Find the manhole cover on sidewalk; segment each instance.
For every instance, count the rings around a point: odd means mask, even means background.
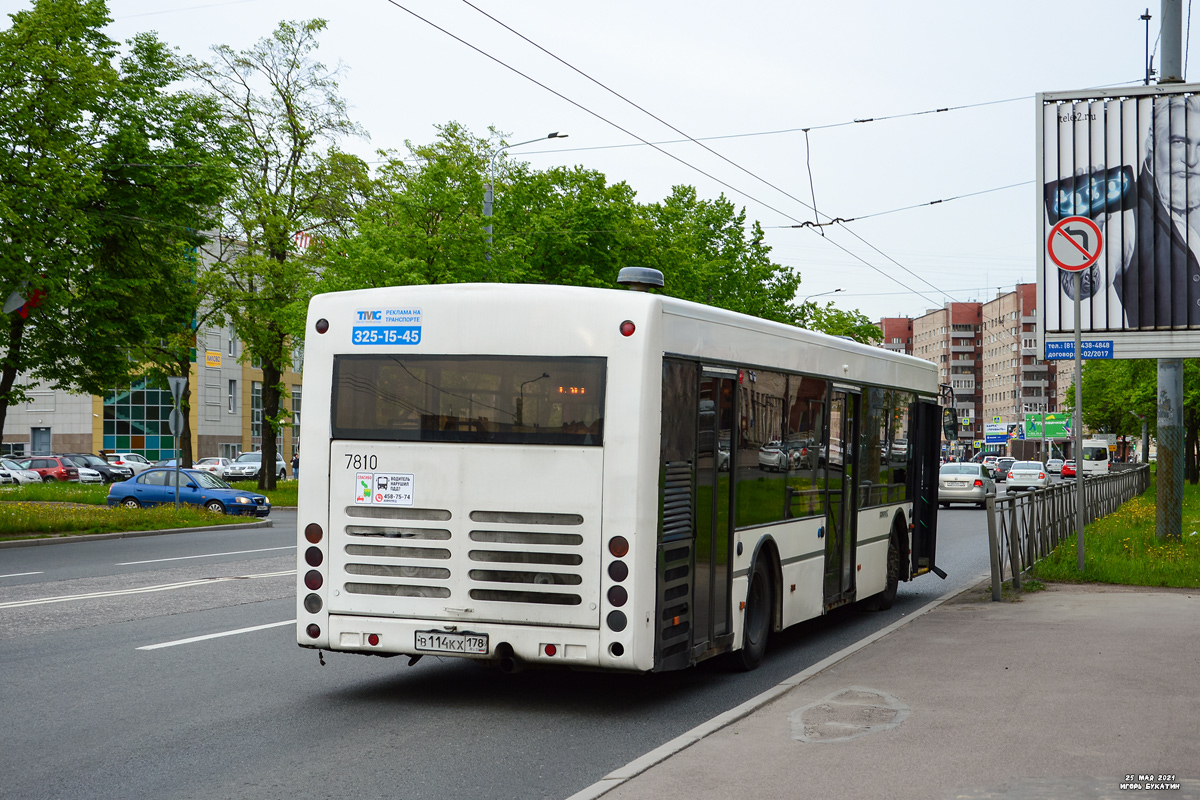
[[[789,714],[793,739],[806,742],[838,742],[897,727],[906,719],[910,711],[908,706],[887,693],[864,687],[848,687]]]

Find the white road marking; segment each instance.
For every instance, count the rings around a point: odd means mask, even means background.
[[[16,573],[0,575],[0,578],[4,578],[26,576],[32,575],[43,574],[43,572],[39,571],[38,572],[34,572]]]
[[[296,619],[284,621],[205,635],[174,641],[139,647],[136,650],[153,650],[193,643],[201,641],[251,632],[294,624]]]
[[[197,555],[159,559],[129,562],[118,562],[115,566],[136,565],[194,559],[266,552],[281,550],[294,550],[296,546],[292,545],[290,546],[218,553]]]
[[[295,570],[251,575],[207,578],[177,583],[118,590],[17,601],[0,603],[0,609],[15,608],[49,604],[78,600],[93,599],[145,593],[159,592],[244,579],[270,578],[296,574]]]

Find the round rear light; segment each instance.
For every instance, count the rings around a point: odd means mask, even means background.
[[[623,336],[627,337],[632,336],[636,329],[635,324],[629,320],[625,320],[620,325],[620,331]]]
[[[557,651],[556,645],[552,644],[546,644],[544,647],[544,652],[546,656],[552,657],[556,655]]]
[[[380,643],[380,638],[378,634],[372,633],[367,636],[367,643],[371,646],[376,646]]]
[[[624,613],[620,611],[611,611],[607,617],[606,621],[609,628],[615,632],[623,631],[627,625],[627,619]]]
[[[314,614],[319,613],[323,606],[323,603],[319,595],[315,594],[310,594],[305,597],[304,603],[304,607],[307,612]]]
[[[309,637],[314,639],[319,637],[321,633],[320,627],[314,623],[315,624],[309,624],[306,629],[306,632]]]
[[[315,324],[315,329],[319,334],[323,334],[327,332],[329,327],[329,324],[327,320],[321,317]]]
[[[627,578],[629,573],[629,569],[626,563],[622,561],[614,561],[609,564],[608,571],[609,576],[613,581],[622,582]]]
[[[311,523],[305,527],[305,537],[307,541],[313,544],[319,543],[323,537],[323,530],[319,524],[315,523]]]
[[[319,571],[315,570],[311,570],[306,573],[304,580],[305,585],[310,591],[315,591],[323,586],[323,577]]]
[[[612,555],[618,558],[621,558],[627,555],[629,551],[629,545],[627,539],[621,536],[614,536],[609,543],[609,550]]]
[[[625,588],[621,586],[611,586],[607,593],[610,604],[616,607],[622,607],[628,601],[628,594]]]
[[[322,551],[316,547],[309,547],[305,553],[305,559],[307,564],[312,567],[317,567],[322,563],[323,559]]]

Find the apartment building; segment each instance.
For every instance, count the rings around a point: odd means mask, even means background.
[[[882,342],[879,346],[890,351],[913,355],[913,322],[911,318],[905,317],[891,317],[882,319],[877,324],[882,333]]]
[[[934,363],[939,367],[939,382],[950,386],[953,391],[960,424],[958,441],[947,445],[954,455],[971,456],[977,449],[976,444],[983,436],[979,390],[982,367],[980,349],[981,304],[972,302],[947,302],[942,309],[933,309],[912,320],[912,355]]]
[[[1036,284],[1019,284],[1013,291],[1002,294],[982,305],[982,411],[986,421],[998,420],[1007,425],[1023,423],[1026,413],[1053,412],[1060,410],[1055,362],[1044,361],[1037,347],[1036,328]],[[1025,449],[1020,444],[987,446],[988,451],[1009,452],[1025,457]]]

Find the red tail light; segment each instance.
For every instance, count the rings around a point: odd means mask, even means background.
[[[974,482],[974,486],[979,487],[983,486],[981,479],[976,479]]]
[[[1044,472],[1039,472],[1039,480],[1043,480],[1046,476]]]

